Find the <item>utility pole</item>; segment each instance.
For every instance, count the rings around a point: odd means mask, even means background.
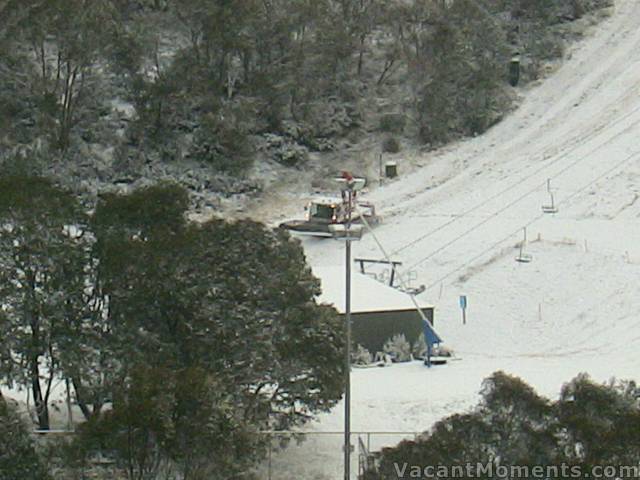
[[[348,185],[347,194],[347,220],[346,227],[347,231],[346,244],[346,273],[345,310],[346,332],[345,365],[345,405],[344,448],[344,476],[345,480],[350,480],[350,455],[351,451],[350,434],[350,413],[351,393],[350,382],[351,352],[351,240],[349,234],[351,226],[351,215],[353,191],[352,186]]]
[[[352,226],[352,212],[355,196],[354,192],[364,186],[364,180],[355,178],[348,172],[342,172],[342,177],[336,180],[347,183],[342,189],[343,199],[346,209],[346,221],[343,225],[335,224],[329,226],[334,238],[338,240],[345,240],[346,244],[345,261],[345,327],[346,339],[344,365],[345,394],[344,423],[344,480],[351,480],[350,470],[351,462],[351,444],[350,440],[351,434],[351,384],[350,380],[351,366],[351,336],[352,332],[351,317],[351,243],[360,239],[363,231],[362,225]]]

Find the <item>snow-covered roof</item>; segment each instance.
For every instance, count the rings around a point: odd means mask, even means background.
[[[382,283],[367,275],[361,274],[354,263],[351,274],[351,313],[415,310],[415,306],[409,295]],[[318,300],[321,303],[333,304],[340,313],[345,313],[345,286],[346,280],[345,267],[313,267],[313,274],[320,279],[322,292]],[[416,297],[417,304],[424,309],[432,308],[434,307]]]
[[[315,197],[309,200],[310,203],[319,204],[341,204],[342,202],[341,198],[335,197],[330,197],[327,196],[323,197]]]

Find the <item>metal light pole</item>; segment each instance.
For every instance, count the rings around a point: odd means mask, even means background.
[[[351,451],[350,434],[350,405],[351,401],[350,382],[351,352],[351,241],[350,237],[351,221],[352,195],[353,191],[350,186],[347,191],[347,199],[348,203],[347,212],[347,222],[346,227],[347,231],[346,244],[346,281],[345,304],[346,337],[345,360],[345,396],[344,459],[344,480],[350,480],[350,455]]]
[[[345,240],[346,244],[345,270],[346,278],[345,301],[346,343],[344,364],[345,372],[345,408],[344,412],[345,416],[344,431],[344,480],[350,480],[351,450],[350,438],[351,434],[350,416],[351,398],[350,371],[351,365],[351,243],[355,240],[359,240],[362,234],[362,226],[358,225],[356,229],[352,224],[352,210],[354,195],[354,188],[358,188],[358,184],[352,178],[347,180],[347,186],[343,191],[346,195],[347,210],[346,215],[346,225],[341,225],[337,224],[330,227],[335,239],[341,240]],[[359,185],[361,189],[362,183]]]

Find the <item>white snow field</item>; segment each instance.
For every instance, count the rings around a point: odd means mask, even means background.
[[[573,47],[566,63],[544,82],[529,89],[520,108],[486,134],[424,157],[421,167],[403,178],[401,162],[399,178],[366,195],[381,209],[384,220],[373,232],[388,254],[418,276],[413,285],[425,284],[428,288],[419,298],[436,306],[435,329],[461,359],[429,370],[419,362],[377,369],[354,369],[352,375],[352,431],[415,432],[427,430],[436,420],[476,405],[482,380],[498,369],[521,377],[545,396],[556,398],[563,383],[584,371],[597,380],[640,377],[640,114],[640,1],[617,0],[615,12],[587,39]],[[313,433],[306,442],[273,455],[271,479],[342,479],[342,436]],[[344,265],[344,246],[332,240],[304,239],[305,250],[312,266]],[[343,403],[305,429],[310,432],[340,432],[343,427]],[[353,246],[353,255],[380,259],[382,255],[370,233]],[[529,241],[524,250],[534,258],[529,264],[515,261],[525,225]],[[549,203],[546,181],[550,178],[558,214],[544,214],[540,206]],[[403,435],[372,435],[372,446],[395,445]],[[462,325],[458,295],[468,296],[467,325]],[[357,449],[351,466],[354,479],[357,472]]]

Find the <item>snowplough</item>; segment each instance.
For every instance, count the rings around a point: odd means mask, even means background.
[[[330,225],[341,224],[346,224],[348,215],[348,202],[337,199],[318,199],[310,201],[305,208],[307,217],[303,220],[293,220],[281,223],[278,227],[286,229],[296,234],[319,237],[332,237],[333,234],[330,229]],[[363,223],[362,219],[363,215],[370,225],[379,223],[375,211],[375,207],[369,202],[359,202],[354,202],[358,207],[351,212],[351,222],[355,224]]]
[[[307,217],[303,220],[292,220],[281,223],[279,227],[290,231],[298,235],[321,237],[330,237],[334,236],[331,225],[346,225],[349,221],[354,224],[363,224],[363,218],[371,225],[376,224],[380,221],[376,214],[374,205],[370,202],[357,200],[357,189],[344,188],[342,192],[342,198],[321,198],[310,201],[305,208]],[[349,187],[355,184],[364,184],[364,181],[360,182],[352,177],[347,177],[345,185]]]

